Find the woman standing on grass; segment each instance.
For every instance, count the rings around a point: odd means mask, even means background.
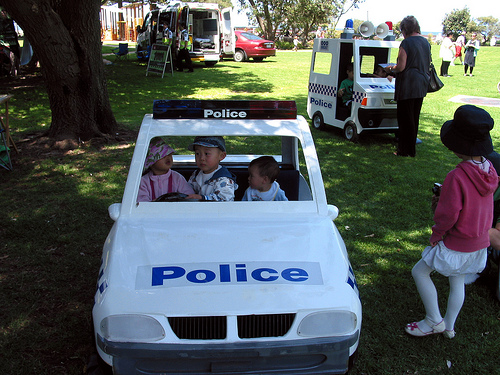
[[[430,77],[429,72],[431,57],[431,51],[429,42],[420,33],[420,27],[418,22],[414,16],[407,16],[401,22],[400,26],[404,39],[400,44],[398,56],[396,65],[387,67],[388,73],[395,74],[396,78],[395,85],[395,99],[397,102],[397,117],[399,129],[398,134],[398,145],[395,156],[407,156],[414,157],[416,153],[415,144],[416,144],[419,122],[419,118],[423,100],[427,93]]]
[[[473,32],[471,40],[469,40],[465,46],[466,51],[464,61],[464,76],[467,76],[467,71],[470,67],[470,76],[472,77],[473,70],[475,66],[475,62],[478,51],[480,47],[480,43],[477,39],[477,34]]]
[[[444,77],[449,77],[448,70],[451,63],[454,58],[455,52],[454,44],[451,39],[453,33],[448,32],[442,42],[440,49],[440,57],[442,58],[442,62],[440,71],[440,75]]]

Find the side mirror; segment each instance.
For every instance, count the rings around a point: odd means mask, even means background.
[[[108,207],[108,211],[110,218],[114,221],[116,221],[118,218],[120,214],[121,208],[121,203],[114,203]]]
[[[334,221],[338,216],[339,211],[337,207],[333,205],[328,205],[328,215],[331,220]]]

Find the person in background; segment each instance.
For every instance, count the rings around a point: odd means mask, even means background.
[[[460,60],[460,64],[463,64],[462,57],[462,50],[464,47],[466,42],[465,37],[465,32],[462,32],[460,36],[457,39],[455,43],[455,57],[453,61],[454,64],[457,58],[461,59]]]
[[[163,33],[163,44],[170,46],[172,44],[173,34],[171,30],[167,27],[165,27]]]
[[[177,55],[177,59],[176,63],[178,72],[182,72],[185,66],[189,72],[193,72],[193,68],[191,58],[189,52],[191,46],[191,42],[189,38],[189,34],[187,29],[185,25],[181,23],[181,27],[180,48]],[[182,63],[184,59],[184,64]]]
[[[298,48],[299,41],[297,35],[295,35],[293,40],[294,48],[293,46],[293,51],[297,52]]]
[[[450,77],[448,71],[450,64],[454,58],[455,52],[454,44],[451,39],[453,34],[449,31],[444,38],[441,45],[440,50],[440,57],[442,58],[442,62],[440,72],[441,77]]]
[[[477,38],[477,34],[473,32],[471,39],[466,43],[465,47],[464,72],[464,76],[468,75],[467,71],[470,69],[470,73],[469,76],[472,77],[473,75],[473,70],[475,66],[476,57],[478,52],[480,48],[480,44]]]
[[[416,147],[420,113],[424,98],[427,93],[430,77],[429,73],[431,57],[431,50],[430,45],[426,38],[420,34],[420,27],[418,22],[414,16],[407,16],[401,22],[400,26],[404,39],[400,44],[397,61],[397,65],[391,65],[384,69],[390,74],[395,75],[396,79],[395,86],[395,99],[397,102],[397,118],[399,127],[398,136],[398,145],[395,156],[414,157],[416,154]]]

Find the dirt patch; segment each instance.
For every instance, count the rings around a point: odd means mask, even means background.
[[[9,76],[0,77],[0,87],[2,87],[2,91],[12,92],[18,89],[23,89],[36,87],[45,86],[45,82],[44,78],[40,72],[38,71],[28,73],[21,70],[22,74],[14,78]]]
[[[16,145],[19,150],[20,156],[31,160],[40,159],[38,160],[54,157],[61,157],[77,149],[86,150],[90,149],[99,151],[107,146],[117,144],[129,144],[134,142],[137,138],[137,131],[124,128],[119,128],[113,136],[108,135],[90,140],[85,142],[65,141],[56,141],[46,136],[45,132],[39,132],[26,134],[20,139],[16,140]]]

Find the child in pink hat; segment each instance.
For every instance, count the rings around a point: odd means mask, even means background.
[[[151,141],[144,165],[144,173],[141,180],[137,202],[150,202],[155,200],[163,194],[175,192],[182,193],[187,195],[195,193],[192,188],[187,182],[185,178],[178,172],[171,170],[173,163],[173,159],[172,155],[176,151],[171,147],[161,138],[154,138]]]

